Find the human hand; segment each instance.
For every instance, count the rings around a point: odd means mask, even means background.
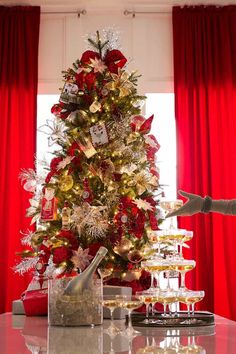
[[[192,215],[197,213],[201,211],[204,201],[204,200],[205,199],[198,195],[185,192],[185,191],[180,190],[178,193],[182,196],[186,198],[187,198],[187,202],[180,208],[168,214],[166,217],[183,216]]]

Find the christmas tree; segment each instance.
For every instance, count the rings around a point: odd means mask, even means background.
[[[147,277],[140,271],[140,265],[149,241],[149,234],[158,229],[160,219],[157,196],[159,188],[159,174],[155,164],[155,155],[159,148],[158,142],[150,132],[153,116],[146,119],[141,114],[141,106],[145,97],[137,94],[137,72],[129,72],[124,68],[127,60],[115,44],[115,34],[110,31],[103,31],[100,35],[98,31],[87,40],[91,48],[82,54],[81,59],[76,61],[72,67],[63,72],[64,85],[61,91],[59,102],[53,106],[51,110],[55,117],[50,129],[49,143],[56,143],[60,146],[48,166],[44,168],[45,176],[38,176],[34,170],[22,170],[21,177],[24,188],[32,193],[27,215],[32,218],[32,224],[37,223],[37,230],[26,232],[22,240],[27,249],[20,253],[22,260],[16,267],[17,272],[23,273],[32,268],[48,272],[50,276],[55,276],[84,270],[102,244],[109,249],[102,266],[103,271],[110,283],[131,282]]]

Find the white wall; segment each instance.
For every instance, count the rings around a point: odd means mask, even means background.
[[[137,69],[142,76],[139,80],[138,90],[140,94],[150,92],[173,92],[173,64],[172,41],[172,26],[171,13],[139,14],[134,18],[123,14],[124,6],[120,9],[116,7],[114,10],[102,9],[87,11],[87,15],[81,15],[79,19],[76,14],[41,14],[40,40],[39,53],[39,94],[57,94],[59,89],[62,85],[62,76],[61,71],[69,67],[78,57],[79,59],[85,48],[85,41],[84,37],[87,33],[94,32],[98,29],[114,26],[121,31],[121,39],[122,51],[125,56],[130,59],[129,70]]]

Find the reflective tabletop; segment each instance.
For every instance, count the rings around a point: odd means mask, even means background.
[[[236,354],[236,322],[215,315],[215,325],[198,327],[168,328],[153,328],[136,327],[141,333],[136,336],[128,336],[121,332],[114,336],[108,335],[105,330],[110,324],[110,320],[105,320],[102,326],[88,327],[50,327],[48,326],[46,317],[26,317],[22,315],[13,315],[10,313],[0,314],[0,354],[24,354],[28,353],[39,354],[97,354],[106,353],[141,354],[145,353],[152,354],[198,353],[203,354]],[[116,320],[114,324],[121,329],[121,331],[125,329],[125,320]]]

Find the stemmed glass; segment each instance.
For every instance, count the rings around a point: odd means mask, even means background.
[[[151,273],[151,285],[149,289],[147,289],[147,292],[151,292],[156,291],[160,289],[159,284],[159,276],[162,271],[168,271],[170,268],[170,264],[167,260],[163,259],[151,259],[141,263],[141,267],[145,269],[146,271]],[[156,286],[154,286],[154,277],[156,281]]]
[[[112,273],[112,269],[104,268],[98,268],[98,270],[97,270],[101,278],[103,284],[105,278],[108,278]]]
[[[151,245],[151,250],[152,248],[155,252],[151,257],[151,259],[155,258],[160,258],[162,257],[161,252],[161,244],[163,243],[165,236],[165,232],[164,230],[150,231],[148,229],[147,234],[147,236]],[[157,252],[156,254],[156,250],[157,248]]]
[[[184,244],[183,243],[183,241],[187,232],[187,230],[183,229],[174,228],[166,230],[165,235],[166,233],[166,239],[174,246],[174,250],[173,254],[176,255],[178,254],[178,245]]]
[[[170,290],[166,290],[164,291],[160,291],[158,295],[158,302],[162,304],[164,309],[163,316],[166,317],[167,315],[167,306],[168,304],[168,309],[170,313],[170,305],[176,303],[177,299],[178,292],[176,291]]]
[[[180,248],[179,254],[181,258],[182,257],[183,259],[183,245],[184,247],[188,247],[188,248],[190,247],[186,245],[186,242],[190,241],[193,237],[193,231],[186,230],[186,232],[183,239],[179,242]]]
[[[141,299],[144,304],[145,304],[146,308],[146,316],[143,322],[143,323],[148,324],[149,324],[149,309],[150,305],[152,302],[152,300],[150,292],[138,291],[140,292],[136,292],[136,296]]]
[[[166,199],[162,199],[161,201],[160,199],[160,206],[166,213],[166,215],[169,214],[169,213],[179,209],[179,208],[183,206],[183,201],[180,199],[170,200]],[[172,216],[170,219],[170,224],[169,228],[171,229],[174,228],[174,219]]]
[[[171,261],[171,270],[177,271],[180,272],[181,276],[181,281],[180,288],[178,289],[182,290],[182,291],[187,289],[185,283],[185,276],[188,271],[192,270],[196,266],[196,262],[193,260],[189,260],[183,259],[179,257],[177,257]]]
[[[120,333],[120,329],[115,326],[114,321],[114,317],[113,315],[115,308],[119,307],[119,303],[118,296],[116,295],[104,295],[102,301],[102,305],[110,310],[111,320],[110,326],[106,329],[106,331],[109,335],[114,336],[119,333]]]
[[[194,310],[195,304],[203,299],[205,295],[205,292],[203,291],[180,291],[178,295],[178,301],[182,303],[186,304],[189,318],[191,314],[191,310],[190,308],[192,305],[192,315],[194,315]]]
[[[128,336],[132,336],[138,334],[140,334],[140,332],[135,330],[132,325],[132,321],[131,314],[133,311],[134,310],[140,307],[143,303],[142,297],[141,299],[140,297],[133,295],[123,295],[125,296],[121,296],[117,297],[118,301],[118,306],[127,310],[128,312],[128,325],[126,329],[123,333],[124,334]]]

